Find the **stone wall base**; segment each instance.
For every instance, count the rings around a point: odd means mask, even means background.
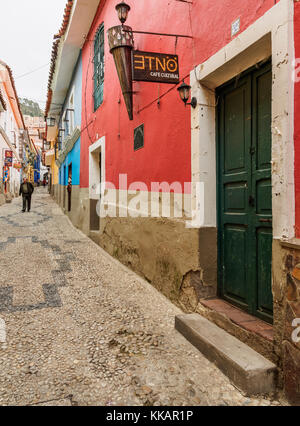
[[[68,196],[67,187],[63,185],[58,185],[56,200],[62,209],[64,213],[68,216],[72,223],[76,228],[81,229],[88,236],[89,230],[89,191],[87,188],[81,188],[78,186],[72,186],[71,205],[71,212],[68,211]]]
[[[59,202],[59,186],[57,183],[56,185],[52,185],[50,190],[50,194],[58,204]]]
[[[273,251],[276,255],[276,260],[274,274],[275,278],[274,291],[274,302],[277,310],[276,333],[275,337],[276,341],[281,343],[283,380],[285,394],[292,405],[300,405],[300,241],[296,240],[291,242],[286,242],[274,241]]]
[[[216,295],[217,269],[216,228],[190,229],[186,228],[184,220],[180,220],[164,218],[106,218],[100,220],[100,231],[96,239],[97,232],[93,232],[93,239],[110,254],[142,276],[174,303],[187,312],[193,312],[201,298]]]
[[[274,338],[273,342],[242,328],[216,313],[201,306],[200,300],[215,297],[217,293],[217,232],[215,228],[188,229],[185,225],[185,221],[181,219],[165,218],[99,218],[99,230],[90,231],[90,210],[92,205],[87,188],[72,187],[72,212],[66,212],[73,224],[91,238],[111,255],[140,275],[185,312],[197,312],[209,319],[278,365],[279,373],[279,387],[283,387],[290,402],[294,404],[300,404],[300,343],[295,343],[291,337],[294,330],[292,323],[296,318],[300,318],[300,244],[292,247],[284,245],[277,240],[273,241],[273,284],[272,288],[274,300]],[[66,187],[52,188],[61,207],[67,210],[67,194],[65,194],[65,206],[63,202]]]

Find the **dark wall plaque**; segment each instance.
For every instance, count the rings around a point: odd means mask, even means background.
[[[134,129],[134,149],[135,151],[140,149],[144,147],[144,124],[143,124],[138,127]]]
[[[137,81],[156,82],[172,84],[179,84],[179,68],[178,57],[177,55],[156,53],[151,52],[133,51],[132,54],[132,58],[133,80]]]

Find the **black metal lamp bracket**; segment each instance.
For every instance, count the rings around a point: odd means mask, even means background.
[[[137,31],[132,31],[122,30],[125,32],[130,32],[138,34],[146,34],[150,35],[165,36],[169,37],[184,38],[188,38],[192,39],[193,37],[194,36],[182,35],[175,34],[159,33],[155,32]]]
[[[186,105],[191,105],[191,106],[194,110],[197,106],[197,99],[196,97],[192,97],[191,101],[190,103],[186,103]]]

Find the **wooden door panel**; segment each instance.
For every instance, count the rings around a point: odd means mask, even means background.
[[[256,119],[254,133],[255,138],[254,143],[256,153],[256,170],[270,170],[271,168],[271,126],[271,72],[270,70],[261,74],[257,72],[254,76],[254,98],[256,115]]]
[[[271,86],[272,80],[270,63],[258,69],[246,73],[237,80],[227,84],[218,90],[219,103],[218,112],[218,150],[217,154],[218,174],[218,233],[219,255],[219,292],[221,296],[251,313],[268,321],[272,320],[271,264],[272,254],[272,193],[271,170]]]
[[[257,214],[266,216],[266,215],[271,217],[272,213],[272,186],[271,179],[262,179],[256,181],[256,201],[257,199],[256,208],[256,212]]]
[[[246,135],[245,122],[245,101],[246,95],[245,86],[243,85],[234,91],[226,95],[224,102],[225,104],[225,130],[224,153],[224,174],[243,171],[245,170],[245,139]],[[232,155],[233,151],[235,155]]]
[[[255,265],[256,272],[253,280],[254,288],[252,292],[251,309],[261,318],[268,321],[272,321],[273,304],[272,289],[272,279],[271,275],[272,265],[272,191],[271,168],[271,99],[272,85],[271,66],[268,65],[262,69],[255,71],[252,78],[252,97],[253,107],[252,146],[255,151],[252,161],[252,187],[255,192],[255,209],[252,216],[252,226],[256,240],[252,255],[253,264]]]
[[[223,96],[220,100],[220,122],[221,126],[220,139],[220,190],[220,205],[222,229],[221,238],[224,243],[221,247],[223,263],[221,272],[222,276],[221,292],[223,297],[241,306],[245,306],[247,293],[247,272],[246,268],[248,252],[247,246],[249,181],[250,177],[249,172],[251,164],[247,154],[251,145],[251,122],[247,119],[251,115],[250,102],[251,95],[249,78],[243,78],[233,87],[225,88]]]
[[[258,290],[257,311],[260,315],[272,317],[273,307],[273,301],[271,283],[272,283],[271,274],[272,242],[272,228],[258,228],[257,231],[257,286]]]
[[[245,264],[247,264],[247,228],[245,227],[234,225],[226,225],[224,235],[225,244],[224,247],[224,287],[225,295],[233,300],[240,301],[238,302],[246,303],[247,291],[247,281]]]
[[[248,201],[247,198],[247,186],[246,182],[236,182],[224,185],[224,213],[237,213],[244,214],[246,209]]]

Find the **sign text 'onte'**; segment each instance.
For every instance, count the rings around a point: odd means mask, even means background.
[[[164,83],[175,84],[179,83],[179,68],[178,57],[177,55],[167,54],[148,52],[136,51],[132,51],[132,58],[133,80],[137,81],[156,82]]]

